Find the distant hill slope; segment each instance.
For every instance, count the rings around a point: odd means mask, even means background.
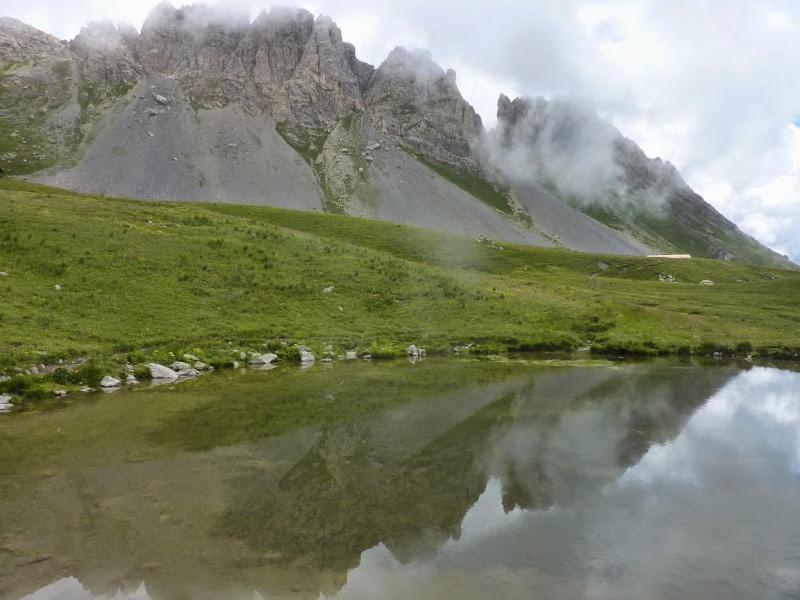
[[[129,201],[87,196],[8,179],[0,181],[0,374],[16,364],[33,364],[81,355],[163,358],[166,351],[189,352],[195,347],[230,355],[230,342],[257,350],[269,342],[283,348],[278,339],[306,344],[321,354],[329,344],[339,353],[353,349],[379,356],[402,356],[410,343],[422,344],[432,353],[470,344],[475,352],[590,349],[596,353],[634,354],[734,352],[741,355],[763,350],[766,355],[790,356],[800,353],[799,273],[704,259],[678,261],[581,253],[521,245],[488,243],[416,227],[343,216],[268,207],[224,204]]]
[[[89,23],[72,42],[64,42],[13,19],[0,18],[0,166],[6,173],[80,191],[147,199],[189,199],[278,206],[362,216],[435,228],[476,238],[630,255],[672,251],[784,267],[788,262],[743,234],[683,184],[674,186],[664,214],[651,212],[644,204],[642,189],[654,190],[666,179],[632,143],[609,138],[631,184],[618,198],[601,191],[586,196],[562,193],[558,178],[519,178],[497,148],[486,150],[500,139],[531,150],[538,140],[519,131],[534,116],[547,113],[525,110],[528,101],[501,101],[500,132],[485,132],[480,118],[459,93],[454,72],[441,69],[426,52],[395,49],[378,68],[360,61],[332,20],[299,9],[275,8],[250,21],[249,15],[198,5],[176,9],[165,3],[152,10],[140,32],[108,22]],[[590,134],[599,127],[591,120],[570,121]]]

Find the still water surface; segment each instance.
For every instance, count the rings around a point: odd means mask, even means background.
[[[366,363],[215,374],[186,384],[96,396],[57,410],[0,416],[0,597],[42,600],[237,598],[545,598],[558,599],[729,598],[800,599],[800,374],[787,370],[665,363],[582,366],[430,360],[419,363]]]

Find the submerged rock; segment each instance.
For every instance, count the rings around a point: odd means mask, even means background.
[[[152,379],[178,379],[178,374],[174,370],[168,367],[161,365],[157,363],[150,363],[146,365],[150,371]]]
[[[199,371],[190,367],[191,368],[179,370],[177,373],[178,378],[191,378],[196,377],[200,375]]]
[[[100,385],[101,387],[106,388],[118,387],[120,384],[120,380],[109,375],[107,375],[102,378]]]
[[[3,393],[0,397],[0,411],[7,411],[13,408],[12,396]]]

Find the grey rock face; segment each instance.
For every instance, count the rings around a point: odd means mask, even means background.
[[[263,12],[255,19],[239,45],[238,52],[243,67],[251,71],[247,86],[247,94],[250,101],[261,108],[266,108],[272,105],[283,85],[292,78],[302,58],[314,27],[314,18],[312,14],[304,10],[286,8],[272,8],[269,13]]]
[[[339,28],[327,17],[315,18],[305,10],[277,8],[261,13],[251,25],[246,14],[231,16],[228,12],[198,5],[177,9],[163,3],[154,9],[146,20],[134,53],[145,71],[176,78],[193,101],[203,106],[224,106],[233,102],[241,102],[251,109],[269,111],[278,123],[283,123],[299,137],[301,128],[331,128],[339,118],[363,109],[362,88],[371,73],[371,67],[357,60],[352,46],[344,44]]]
[[[52,36],[38,30],[16,19],[5,17],[0,17],[0,63],[6,64],[44,61],[49,62],[55,60],[69,58],[69,51],[65,43]]]
[[[337,120],[355,112],[363,111],[364,107],[359,80],[353,72],[350,63],[350,50],[344,46],[340,30],[328,17],[319,17],[316,21],[301,58],[291,79],[287,80],[276,97],[275,112],[276,121],[290,123],[295,127],[331,129]]]
[[[79,73],[84,80],[94,82],[102,82],[110,84],[127,84],[132,85],[141,77],[143,69],[135,62],[133,49],[137,35],[133,28],[125,27],[119,29],[110,21],[88,23],[70,44],[70,48]]]
[[[422,51],[410,52],[402,48],[396,48],[373,75],[366,93],[366,102],[372,124],[378,132],[398,138],[415,150],[436,161],[457,165],[474,170],[478,168],[471,148],[483,131],[480,117],[461,95],[456,84],[455,72],[450,69],[446,72],[432,61],[429,53]]]

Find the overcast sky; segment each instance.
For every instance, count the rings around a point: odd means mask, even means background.
[[[491,2],[412,0],[314,0],[300,4],[315,13],[331,14],[362,59],[377,65],[394,46],[427,48],[444,68],[455,68],[463,95],[474,105],[489,127],[494,124],[497,95],[568,95],[591,101],[600,113],[641,145],[647,154],[671,160],[699,193],[747,232],[800,262],[800,3],[796,0],[558,0],[495,0]],[[0,0],[0,15],[16,17],[61,38],[73,38],[85,21],[104,17],[127,21],[139,28],[152,3],[129,0]],[[255,14],[270,3],[253,0],[211,1],[207,4],[241,5]]]

